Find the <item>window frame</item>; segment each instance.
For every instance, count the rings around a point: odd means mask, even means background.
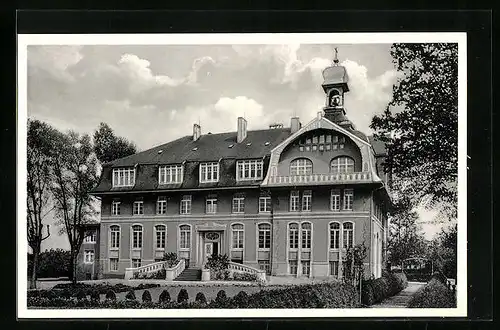
[[[119,216],[121,211],[120,209],[121,201],[112,201],[111,206],[111,216]]]
[[[289,204],[289,211],[292,212],[298,212],[300,209],[300,194],[298,190],[292,190],[290,191]]]
[[[342,224],[342,247],[343,249],[347,249],[355,246],[355,223],[351,221],[344,221]],[[353,228],[347,228],[346,230],[345,225],[347,224],[351,224]],[[349,237],[349,232],[351,236],[351,242],[349,242],[348,243],[349,239],[346,240],[346,237]]]
[[[289,251],[296,251],[299,249],[300,243],[300,224],[297,222],[289,222],[288,225],[288,242],[287,246]],[[294,238],[292,241],[292,231],[294,231]],[[296,225],[296,228],[292,229],[292,225]]]
[[[341,243],[340,245],[342,230],[342,226],[340,222],[338,221],[332,221],[328,223],[329,237],[329,242],[328,246],[330,251],[337,251],[340,249]],[[338,225],[338,228],[332,228],[333,225]],[[336,237],[335,235],[334,233],[336,233]],[[334,234],[333,236],[331,235]],[[331,239],[334,238],[333,240]]]
[[[167,213],[168,204],[167,197],[165,196],[158,196],[158,198],[156,202],[156,214],[159,215],[166,215]]]
[[[338,156],[334,158],[330,161],[330,173],[337,174],[355,173],[355,160],[351,157],[343,155],[342,156]]]
[[[236,214],[240,214],[245,213],[245,197],[239,196],[233,196],[232,203],[232,213]],[[237,211],[235,211],[235,206],[237,206]],[[235,203],[236,202],[238,203]]]
[[[312,247],[312,238],[313,226],[311,222],[307,221],[304,221],[300,223],[300,244],[301,250],[307,252],[311,251]],[[303,228],[304,225],[309,225],[309,228]],[[305,239],[304,238],[304,233],[307,233]]]
[[[238,160],[236,166],[236,181],[242,181],[263,180],[263,160],[256,159],[258,160]],[[246,172],[248,166],[248,176]],[[254,175],[252,177],[252,170]]]
[[[134,268],[138,268],[142,266],[142,258],[131,258],[131,267]],[[136,266],[135,265],[134,263],[137,261],[135,260],[138,260],[139,264],[140,265]]]
[[[353,211],[354,201],[354,189],[350,188],[346,188],[348,189],[344,189],[343,194],[343,210],[346,211]]]
[[[243,223],[232,223],[230,229],[231,227],[231,250],[234,251],[242,251],[244,250],[245,238],[245,227]],[[237,232],[237,247],[234,246],[235,240],[234,242],[235,236],[235,232]],[[236,228],[238,229],[233,228],[236,226],[241,226],[241,228]],[[240,234],[241,236],[241,247],[239,247],[240,245]]]
[[[339,188],[335,189],[331,189],[330,202],[330,210],[333,211],[337,212],[341,211],[342,200],[341,197],[341,189],[337,189]],[[338,197],[338,200],[333,198],[335,197],[333,196]],[[334,206],[339,206],[335,208]],[[335,204],[334,202],[335,200]]]
[[[85,237],[83,243],[88,244],[96,244],[97,242],[97,230],[95,229],[91,229],[89,230],[88,229]],[[89,231],[91,234],[87,234]]]
[[[112,186],[113,188],[118,187],[131,187],[135,186],[136,172],[134,167],[122,167],[120,168],[113,168],[112,175]],[[127,184],[125,184],[125,181],[127,181]],[[124,179],[127,178],[127,180]],[[124,182],[119,182],[122,181]]]
[[[120,225],[116,224],[113,224],[109,226],[109,250],[118,250],[120,249],[121,239],[121,229]],[[113,230],[113,228],[117,228],[119,230]],[[113,236],[116,236],[116,239],[113,238]],[[117,243],[117,246],[113,246],[116,245],[113,243]]]
[[[259,213],[270,213],[272,208],[271,197],[272,196],[260,196],[259,199]],[[263,206],[264,204],[264,209],[261,208],[262,204]],[[263,205],[261,202],[261,201],[264,201]],[[269,209],[268,207],[269,205]]]
[[[256,225],[257,232],[256,238],[257,240],[257,250],[260,251],[270,251],[270,250],[272,243],[272,227],[271,223],[267,222],[261,222]],[[263,231],[263,245],[261,248],[260,239],[260,232]],[[269,229],[261,229],[261,226],[265,226],[265,225],[269,226]],[[268,245],[266,248],[266,243],[268,240]]]
[[[183,165],[179,164],[172,164],[170,165],[163,165],[159,166],[158,171],[158,182],[160,185],[173,184],[179,184],[183,182],[184,173],[184,169]],[[168,176],[167,174],[168,171]],[[163,181],[162,179],[163,176]]]
[[[208,214],[216,214],[217,212],[217,207],[218,201],[216,196],[210,196],[212,197],[207,197],[205,201],[205,213]]]
[[[313,170],[313,163],[310,159],[303,157],[299,157],[301,158],[296,158],[290,162],[289,168],[289,172],[290,176],[302,176],[311,175],[314,173]],[[302,165],[301,162],[305,162]]]
[[[93,249],[84,249],[84,263],[87,264],[93,264],[95,261],[95,250]],[[87,260],[87,258],[90,254],[92,260],[90,261]]]
[[[165,251],[167,244],[167,226],[164,224],[157,224],[153,226],[154,236],[154,240],[153,238],[154,244],[154,250],[159,251]],[[163,247],[159,247],[158,244],[158,234],[160,234],[163,233],[163,237],[161,241],[163,242]],[[159,230],[159,227],[163,227],[163,230]]]
[[[132,224],[131,227],[131,243],[130,245],[132,250],[142,250],[143,246],[144,232],[144,228],[142,224]],[[140,231],[136,231],[133,227],[140,227],[141,229]],[[136,245],[136,239],[135,234],[138,234],[137,243]]]
[[[179,240],[178,241],[178,247],[179,251],[190,251],[192,246],[192,226],[189,224],[184,224],[179,224],[178,229]],[[189,234],[189,238],[183,240],[182,238],[182,234],[187,232]],[[186,247],[182,245],[184,242],[188,244],[190,245]],[[185,228],[189,228],[189,230],[183,230],[183,226]]]
[[[134,201],[133,206],[133,216],[137,216],[144,215],[144,201],[140,200],[136,201]],[[138,205],[137,209],[136,210],[136,205]],[[138,213],[135,212],[137,211]]]
[[[180,203],[179,214],[182,215],[190,215],[192,211],[192,195],[183,195],[181,198]],[[183,207],[185,201],[186,205],[186,212],[183,212]],[[190,207],[187,207],[188,206]]]
[[[119,270],[119,258],[113,257],[114,258],[109,258],[110,262],[109,260],[109,271],[112,272],[118,272]],[[112,260],[116,260],[116,269],[113,269],[112,264],[113,266],[113,264]]]
[[[220,169],[219,162],[205,162],[200,164],[199,169],[199,179],[200,183],[215,183],[219,181],[220,173],[219,174]],[[209,180],[209,172],[211,173],[210,176],[211,177]]]
[[[301,211],[306,212],[311,212],[312,210],[312,190],[308,189],[309,190],[305,190],[302,192],[301,207]],[[308,206],[309,207],[305,209],[306,206]]]

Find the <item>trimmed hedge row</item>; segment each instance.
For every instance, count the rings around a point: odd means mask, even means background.
[[[130,286],[119,283],[114,285],[104,284],[98,284],[76,283],[76,285],[69,283],[62,284],[58,284],[49,290],[32,290],[28,291],[28,298],[33,297],[37,297],[48,298],[48,299],[60,297],[67,298],[82,296],[98,296],[102,294],[108,294],[110,290],[114,293],[123,292],[134,290],[147,289],[161,286],[160,284],[146,283],[142,283],[135,287]]]
[[[182,289],[179,293],[175,302],[171,300],[168,291],[164,290],[161,294],[158,302],[151,302],[149,290],[144,291],[141,304],[136,298],[135,294],[129,293],[124,301],[117,301],[113,291],[108,292],[106,301],[102,301],[80,297],[81,299],[57,297],[53,298],[39,297],[28,297],[28,307],[66,308],[182,308],[348,308],[359,307],[355,288],[349,285],[337,282],[325,283],[294,286],[260,291],[250,295],[243,291],[229,299],[224,290],[220,290],[214,300],[207,302],[206,298],[202,293],[198,293],[194,302],[188,302],[189,298],[186,290]]]
[[[376,279],[371,280],[363,281],[362,288],[362,304],[367,305],[372,305],[380,302],[389,297],[393,296],[398,293],[402,290],[407,287],[408,284],[406,276],[403,272],[394,273],[390,272],[384,270],[381,277]]]
[[[413,308],[456,308],[456,298],[455,294],[448,289],[438,278],[432,278],[426,285],[421,288],[413,295],[408,304],[408,307]]]

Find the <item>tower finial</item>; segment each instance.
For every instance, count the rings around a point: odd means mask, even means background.
[[[335,52],[334,59],[333,61],[334,65],[338,65],[339,62],[338,57],[338,49],[336,46],[334,49]]]

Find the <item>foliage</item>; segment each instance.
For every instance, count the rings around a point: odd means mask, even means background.
[[[125,138],[116,136],[108,124],[101,122],[94,134],[94,150],[98,160],[103,164],[110,162],[116,159],[122,158],[136,153],[137,149],[134,143],[127,140]]]
[[[401,266],[404,259],[415,256],[424,256],[426,247],[425,239],[420,232],[420,229],[417,223],[418,215],[414,212],[408,212],[404,209],[403,211],[392,216],[389,222],[388,249],[388,258],[391,265],[396,265]]]
[[[211,280],[228,280],[230,276],[230,273],[228,269],[229,265],[229,257],[225,254],[223,255],[213,255],[208,258],[205,268],[210,269],[210,276]]]
[[[125,297],[128,300],[136,300],[136,296],[134,290],[129,290]]]
[[[389,297],[393,296],[398,293],[402,290],[407,287],[408,283],[405,274],[401,272],[397,273],[388,272],[384,270],[381,277],[376,279],[364,280],[362,283],[361,300],[364,305],[373,305],[374,303],[378,303]]]
[[[233,278],[231,278],[235,281],[245,281],[254,282],[258,280],[257,274],[253,273],[244,273],[234,272],[233,274]]]
[[[90,299],[93,300],[99,301],[100,300],[100,296],[98,291],[96,290],[91,290],[90,293]]]
[[[346,259],[344,264],[344,280],[351,285],[355,285],[363,276],[364,268],[363,263],[367,255],[367,251],[366,247],[363,242],[347,249],[346,255]]]
[[[37,267],[37,278],[52,278],[65,277],[69,276],[69,264],[71,260],[71,256],[69,251],[61,249],[51,249],[40,253],[38,258]],[[30,270],[32,270],[32,263],[29,264]]]
[[[240,291],[239,293],[234,296],[232,300],[233,302],[233,306],[239,308],[246,308],[244,307],[249,305],[248,304],[249,299],[248,294],[244,291]]]
[[[110,300],[115,301],[116,299],[116,295],[114,291],[110,289],[106,294],[105,298],[107,299],[105,300]]]
[[[433,278],[423,287],[421,288],[413,295],[408,304],[408,307],[413,308],[452,308],[456,307],[456,297],[454,293],[449,290],[446,286],[437,279]]]
[[[451,217],[456,217],[457,205],[458,123],[458,45],[451,43],[421,43],[419,44],[392,44],[391,53],[399,76],[398,81],[394,87],[392,99],[384,113],[372,119],[371,127],[375,132],[375,137],[386,143],[388,155],[385,161],[385,168],[394,175],[398,182],[393,188],[398,194],[399,199],[416,207],[425,197],[432,202],[427,206],[439,206],[442,212]]]
[[[163,290],[160,295],[159,298],[159,302],[162,303],[166,303],[171,301],[171,298],[169,292],[167,290]]]
[[[166,261],[166,266],[167,268],[171,268],[178,264],[179,260],[177,254],[174,252],[165,252],[162,260],[165,261]]]
[[[110,285],[105,283],[95,284],[79,283],[75,284],[69,283],[61,283],[56,285],[50,290],[44,290],[28,291],[28,296],[32,295],[38,295],[42,296],[51,295],[63,295],[74,296],[76,292],[81,290],[85,292],[85,295],[91,295],[93,291],[99,294],[106,294],[111,291],[116,292],[125,292],[131,290],[135,290],[146,289],[161,286],[158,284],[151,283],[141,284],[136,287],[126,285],[119,283],[114,285]]]
[[[150,294],[149,290],[145,290],[142,295],[142,302],[150,302],[152,301],[151,292]]]
[[[166,277],[166,269],[161,269],[156,271],[147,273],[145,272],[140,273],[138,272],[134,273],[133,276],[134,279],[165,279]]]
[[[181,289],[178,294],[177,298],[177,302],[180,303],[187,302],[189,300],[189,296],[187,290],[185,289]]]
[[[432,260],[435,270],[438,270],[442,272],[449,278],[456,278],[457,274],[457,227],[456,224],[447,229],[443,229],[433,240],[429,245],[428,252],[428,257]]]
[[[202,292],[198,292],[195,298],[195,301],[200,303],[202,304],[206,304],[207,302],[207,300],[205,296]]]
[[[216,296],[216,299],[214,299],[218,302],[222,302],[221,303],[226,301],[227,300],[227,296],[225,290],[219,290]]]
[[[76,292],[75,296],[78,300],[82,300],[87,298],[85,290],[81,290],[81,289]]]

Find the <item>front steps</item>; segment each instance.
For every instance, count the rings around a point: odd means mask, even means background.
[[[195,268],[186,268],[176,279],[175,277],[175,281],[201,281],[201,269]]]

